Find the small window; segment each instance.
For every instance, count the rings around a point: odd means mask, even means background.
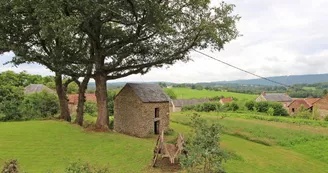
[[[155,118],[159,118],[159,108],[155,108]]]

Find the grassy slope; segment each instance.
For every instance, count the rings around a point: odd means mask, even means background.
[[[226,171],[230,173],[252,173],[256,172],[277,173],[306,173],[310,172],[323,173],[328,172],[328,165],[323,162],[313,159],[309,157],[293,151],[276,146],[267,146],[245,140],[234,136],[228,135],[223,135],[221,139],[221,145],[224,149],[237,155],[224,164]],[[171,126],[177,131],[189,131],[189,127],[180,124],[172,123],[171,122]]]
[[[302,125],[289,123],[273,122],[258,120],[254,120],[235,118],[230,117],[228,118],[220,119],[219,116],[215,116],[215,114],[200,113],[202,117],[211,122],[218,122],[222,125],[224,130],[226,134],[237,136],[255,142],[273,146],[282,146],[291,149],[300,153],[321,161],[328,163],[328,151],[327,147],[328,139],[328,128],[312,126],[308,125]],[[186,115],[191,113],[185,112],[187,113],[176,113],[171,117],[172,121],[182,123],[188,123],[189,119]]]
[[[233,97],[240,99],[252,100],[256,99],[257,95],[244,94],[240,93],[226,92],[219,91],[201,90],[193,90],[189,88],[173,88],[174,91],[177,95],[178,99],[182,99],[199,98],[212,97],[216,96]]]
[[[23,170],[29,172],[44,172],[49,169],[58,172],[63,172],[63,170],[70,162],[79,160],[102,166],[108,164],[112,172],[142,172],[149,163],[152,157],[152,153],[154,145],[154,141],[147,139],[140,139],[131,137],[124,135],[112,133],[105,133],[83,132],[81,128],[63,122],[49,121],[31,121],[27,122],[20,122],[0,123],[0,167],[4,161],[13,158],[18,160]]]
[[[18,159],[23,170],[29,172],[44,172],[47,170],[54,170],[58,172],[62,172],[69,162],[79,160],[86,161],[96,165],[104,165],[108,164],[112,172],[142,172],[149,171],[148,167],[151,161],[155,138],[145,139],[134,138],[124,135],[112,133],[101,133],[85,132],[79,127],[62,122],[50,121],[31,121],[27,122],[22,122],[0,123],[0,167],[5,160],[12,158]],[[267,146],[248,141],[234,136],[227,135],[223,135],[222,140],[222,145],[224,149],[235,153],[237,157],[227,162],[225,166],[228,172],[247,172],[251,173],[256,172],[277,172],[286,173],[301,172],[299,173],[315,172],[319,173],[328,170],[327,164],[290,150],[285,149],[277,146]],[[179,124],[171,123],[171,127],[177,131],[185,134],[189,131],[189,127]],[[171,136],[166,139],[168,140],[175,138]]]

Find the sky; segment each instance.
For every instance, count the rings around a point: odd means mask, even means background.
[[[236,6],[234,13],[240,15],[242,19],[238,22],[237,27],[242,36],[225,45],[225,50],[212,52],[206,49],[204,52],[226,62],[265,77],[274,76],[291,75],[328,73],[328,9],[328,0],[228,0],[224,2],[235,4]],[[162,81],[182,83],[185,82],[197,83],[195,82],[227,81],[241,79],[249,79],[255,77],[205,57],[195,52],[191,52],[191,56],[193,60],[187,63],[179,62],[168,68],[157,68],[144,75],[134,75],[116,80],[116,82],[139,82]],[[53,73],[42,66],[34,64],[26,64],[15,67],[11,65],[1,65],[6,61],[10,60],[13,55],[11,52],[0,56],[0,72],[8,70],[12,70],[18,72],[25,70],[29,73],[44,75],[52,75]],[[211,0],[214,5],[221,1]]]

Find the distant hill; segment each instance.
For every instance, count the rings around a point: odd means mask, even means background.
[[[268,77],[268,79],[279,82],[287,85],[304,84],[310,84],[328,82],[328,74],[309,74],[307,75],[300,75],[282,76]],[[250,79],[248,80],[243,80],[223,81],[212,82],[200,83],[194,83],[196,84],[208,86],[219,85],[231,84],[248,85],[259,85],[270,86],[274,86],[279,85],[263,79]],[[124,86],[127,82],[111,82],[106,85],[110,88],[116,88]],[[91,89],[95,89],[95,84],[94,82],[90,82],[88,88]],[[174,85],[175,83],[160,81],[167,84],[168,85]],[[148,83],[159,83],[159,81],[155,82],[145,82]]]
[[[284,76],[268,77],[268,79],[282,83],[287,85],[304,84],[312,84],[317,83],[328,82],[328,74],[311,74],[307,75],[298,75]],[[235,84],[254,85],[268,85],[273,86],[278,84],[276,84],[271,82],[263,79],[251,79],[249,80],[243,80],[225,81],[211,82],[206,84]]]

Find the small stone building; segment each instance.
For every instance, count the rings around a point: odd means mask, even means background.
[[[233,101],[233,98],[231,97],[227,97],[229,98],[221,98],[219,102],[223,105],[227,103],[229,103]]]
[[[317,101],[313,103],[313,106],[317,108],[319,112],[321,117],[323,118],[327,116],[328,116],[328,95],[325,96]]]
[[[156,84],[145,84],[127,83],[116,96],[114,100],[114,130],[117,132],[122,133],[133,136],[140,137],[146,137],[152,134],[159,134],[162,130],[166,131],[169,127],[169,103],[170,99],[168,95],[164,92],[160,86]]]
[[[296,99],[291,102],[288,106],[288,110],[290,115],[294,115],[296,113],[300,111],[301,107],[303,107],[305,109],[312,111],[313,109],[313,104],[321,99],[319,98],[307,98],[303,99]]]
[[[76,112],[78,103],[78,99],[79,95],[77,94],[72,94],[68,95],[68,103],[69,111],[71,115]],[[97,103],[95,94],[84,94],[85,98],[85,101],[90,102],[92,102]]]

